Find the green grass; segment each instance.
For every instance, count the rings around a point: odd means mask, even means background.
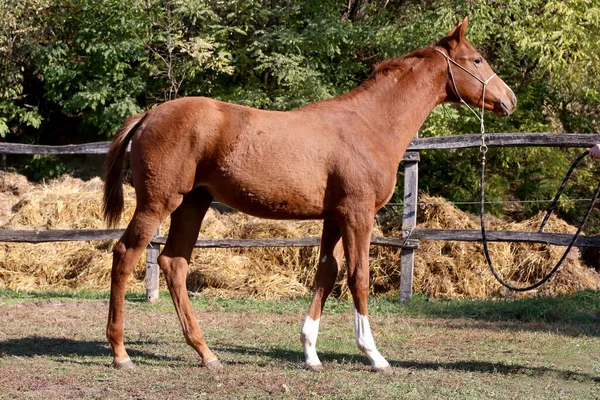
[[[549,296],[540,296],[522,299],[480,300],[455,300],[431,299],[417,294],[408,303],[400,303],[397,297],[387,296],[371,296],[369,300],[370,313],[397,314],[415,317],[422,316],[445,318],[468,318],[489,321],[518,321],[529,322],[533,321],[556,322],[600,323],[600,291],[582,291],[571,295]],[[235,299],[215,299],[196,296],[191,299],[194,308],[203,311],[236,312],[256,312],[274,314],[287,314],[307,309],[310,303],[310,298],[299,298],[279,300]],[[38,292],[29,292],[0,289],[0,305],[25,300],[62,299],[109,299],[109,293],[101,291],[54,292],[50,291]],[[344,313],[353,308],[350,300],[330,298],[326,304],[325,313],[330,314]],[[161,301],[149,306],[156,311],[162,311],[172,309],[170,301]],[[142,293],[128,293],[126,297],[128,301],[143,301],[146,295]],[[160,292],[160,299],[170,299],[169,292]]]

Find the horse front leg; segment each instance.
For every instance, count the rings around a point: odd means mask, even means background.
[[[348,270],[348,285],[354,301],[354,321],[357,346],[369,358],[372,370],[378,372],[391,372],[391,368],[387,360],[377,350],[370,326],[368,316],[369,272],[369,249],[374,217],[373,213],[355,213],[350,215],[341,222],[341,229]]]
[[[318,371],[322,370],[322,365],[316,351],[316,342],[318,334],[320,320],[325,302],[333,287],[338,273],[338,268],[342,261],[343,253],[343,249],[341,243],[341,235],[338,222],[334,220],[324,220],[319,260],[315,280],[315,292],[303,325],[301,331],[301,341],[303,345],[305,356],[305,366],[307,370]]]

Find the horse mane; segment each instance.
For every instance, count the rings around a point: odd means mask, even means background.
[[[360,93],[371,88],[376,82],[381,81],[392,75],[396,80],[400,80],[409,74],[416,63],[425,58],[432,56],[434,53],[434,46],[427,46],[429,47],[422,48],[400,57],[383,60],[375,65],[369,78],[359,86],[353,90],[337,97],[337,99],[346,99],[354,97]]]
[[[412,67],[417,62],[422,59],[433,55],[433,46],[429,46],[414,51],[401,57],[384,60],[376,64],[368,81],[372,80],[376,80],[389,75],[391,73],[395,73],[397,79],[403,77]]]
[[[433,56],[434,52],[434,46],[432,45],[414,51],[401,57],[383,60],[375,65],[369,78],[356,88],[350,91],[333,98],[309,104],[302,107],[304,109],[310,109],[314,107],[320,107],[321,103],[327,103],[339,101],[351,100],[363,92],[372,88],[376,83],[385,79],[393,75],[397,81],[405,77],[419,61],[425,58]]]

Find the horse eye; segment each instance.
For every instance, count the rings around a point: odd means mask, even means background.
[[[482,58],[476,58],[474,61],[475,64],[477,65],[482,64],[483,61]]]

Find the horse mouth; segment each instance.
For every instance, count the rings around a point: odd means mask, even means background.
[[[496,101],[494,105],[494,111],[497,116],[501,117],[505,117],[511,115],[515,108],[514,106],[511,110],[503,101]]]

